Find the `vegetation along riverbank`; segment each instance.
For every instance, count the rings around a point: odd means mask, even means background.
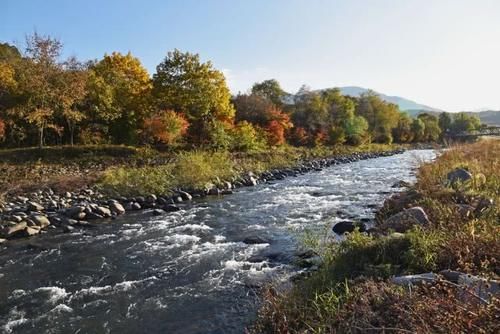
[[[369,234],[355,230],[345,235],[345,241],[328,243],[315,250],[324,258],[323,266],[310,277],[296,283],[292,289],[269,288],[265,293],[265,302],[253,332],[286,333],[377,333],[384,332],[407,333],[497,333],[500,329],[498,316],[500,309],[499,292],[500,224],[500,156],[500,140],[485,140],[472,144],[458,146],[444,152],[433,162],[422,165],[418,171],[417,183],[406,191],[389,198],[377,214],[377,224]]]
[[[180,210],[180,203],[209,195],[230,195],[235,187],[249,186],[321,169],[327,166],[400,153],[403,149],[392,146],[371,144],[356,148],[320,149],[303,149],[287,148],[268,153],[248,154],[231,154],[227,152],[189,151],[174,154],[164,154],[124,147],[90,148],[69,148],[68,153],[61,149],[29,152],[23,159],[24,151],[2,152],[4,157],[14,157],[14,161],[3,166],[5,173],[0,183],[5,191],[3,200],[0,204],[0,220],[2,237],[8,239],[33,236],[49,229],[70,232],[74,229],[92,226],[89,222],[112,218],[131,210],[154,209],[153,215]],[[32,154],[42,154],[45,163],[33,158]]]

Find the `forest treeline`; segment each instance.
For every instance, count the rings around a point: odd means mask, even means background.
[[[382,143],[438,142],[444,134],[474,130],[481,126],[478,118],[464,113],[453,114],[443,113],[437,116],[425,113],[413,118],[400,111],[397,105],[388,103],[372,92],[356,97],[344,96],[337,88],[315,91],[304,86],[294,95],[286,93],[274,79],[254,84],[249,93],[232,96],[222,72],[214,68],[211,62],[201,62],[199,55],[177,50],[168,53],[151,77],[136,56],[114,52],[98,60],[82,61],[74,57],[61,59],[62,43],[54,38],[35,33],[27,37],[23,51],[6,43],[0,44],[0,147],[14,147],[74,144],[105,144],[152,145],[198,147],[247,151],[286,144],[300,146],[337,145],[341,144],[358,145],[371,142]]]

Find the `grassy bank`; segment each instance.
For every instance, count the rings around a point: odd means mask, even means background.
[[[0,151],[0,195],[8,196],[30,192],[49,187],[57,192],[74,191],[88,185],[97,185],[104,191],[111,194],[118,193],[122,195],[166,194],[174,188],[203,188],[206,184],[229,180],[248,171],[259,173],[270,169],[292,167],[300,161],[349,153],[383,151],[397,148],[390,145],[373,144],[356,147],[343,146],[335,147],[299,148],[285,146],[260,152],[242,153],[215,152],[198,150],[193,151],[161,152],[151,148],[140,148],[125,146],[102,145],[98,146],[52,147],[41,150],[35,148],[7,150]]]
[[[500,141],[489,140],[453,148],[445,152],[434,162],[422,165],[418,173],[418,182],[409,192],[395,199],[387,201],[377,217],[380,222],[406,207],[421,206],[428,215],[431,223],[425,227],[415,227],[406,233],[374,236],[353,232],[342,243],[332,243],[320,249],[325,265],[310,277],[297,283],[291,290],[282,291],[277,287],[271,287],[264,292],[264,303],[253,331],[257,333],[455,333],[464,332],[487,333],[500,332],[499,316],[500,306],[498,296],[492,296],[489,303],[481,302],[476,293],[443,279],[408,289],[392,283],[390,276],[436,272],[447,269],[491,279],[498,279],[500,274],[500,245],[499,241],[500,197]],[[458,167],[468,169],[475,176],[467,182],[450,186],[446,185],[447,173]],[[474,210],[482,200],[495,203],[483,210]]]

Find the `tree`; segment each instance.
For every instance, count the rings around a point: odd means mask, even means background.
[[[19,102],[10,112],[17,113],[25,119],[28,123],[33,125],[37,128],[38,134],[38,145],[41,149],[44,144],[44,132],[46,128],[52,128],[59,132],[59,128],[54,123],[54,110],[56,109],[58,96],[56,86],[56,79],[59,68],[57,62],[59,56],[62,48],[61,42],[48,36],[43,36],[36,33],[26,38],[26,45],[25,58],[19,65],[17,69],[18,94],[20,95]]]
[[[21,59],[21,54],[19,50],[14,46],[7,43],[0,43],[0,62],[6,62],[11,63],[14,61]]]
[[[412,121],[410,117],[405,113],[401,113],[397,125],[392,131],[393,137],[396,143],[407,143],[412,141],[413,139],[412,126]]]
[[[424,122],[421,119],[418,118],[414,119],[411,125],[411,128],[413,136],[413,141],[418,142],[424,140],[425,136],[425,126]]]
[[[446,133],[450,131],[452,126],[452,119],[449,113],[445,112],[443,112],[439,114],[439,118],[438,123],[442,133]]]
[[[60,77],[58,89],[58,94],[60,105],[60,112],[66,123],[70,138],[70,145],[74,145],[74,135],[76,126],[86,118],[85,114],[81,109],[81,105],[87,93],[88,72],[86,67],[75,58],[71,57],[64,63],[59,75]]]
[[[255,151],[261,149],[265,147],[265,143],[262,139],[261,135],[255,127],[250,123],[246,121],[238,122],[233,131],[233,149],[240,151]]]
[[[271,80],[266,80],[260,83],[255,83],[252,87],[251,91],[253,95],[257,95],[266,98],[274,104],[279,107],[283,105],[283,99],[287,94],[281,87],[278,81],[274,79],[269,79]]]
[[[367,131],[369,126],[365,118],[361,116],[355,116],[345,121],[345,130],[347,142],[352,145],[360,145],[366,138]]]
[[[271,120],[270,115],[270,111],[274,109],[275,107],[272,102],[265,98],[259,95],[253,94],[249,95],[243,94],[239,94],[233,99],[233,103],[235,108],[235,118],[236,122],[246,121],[264,128]]]
[[[481,124],[480,119],[476,116],[471,116],[464,112],[461,112],[454,115],[454,119],[452,125],[452,133],[470,132],[479,129]]]
[[[368,122],[369,126],[369,130],[375,142],[388,143],[392,142],[392,129],[396,127],[400,116],[400,114],[398,106],[394,104],[385,102],[374,91],[369,91],[361,95],[356,110],[356,114],[364,117]]]
[[[153,77],[154,94],[158,107],[162,109],[171,109],[185,114],[191,125],[189,131],[192,139],[199,144],[209,140],[211,129],[215,127],[219,130],[227,126],[219,126],[219,122],[233,124],[234,114],[234,109],[231,103],[231,95],[226,83],[223,73],[213,68],[211,62],[201,63],[199,55],[176,50],[168,53],[164,60],[157,67],[157,71]]]
[[[159,143],[162,144],[171,145],[175,143],[185,135],[189,126],[188,122],[183,115],[177,113],[171,110],[164,111],[161,111],[155,115],[147,118],[144,121],[142,133],[143,141],[155,144]]]
[[[441,130],[438,124],[438,118],[434,116],[427,113],[423,113],[419,115],[418,114],[418,118],[422,120],[425,126],[424,127],[424,133],[423,140],[428,141],[436,141],[440,138]]]
[[[137,130],[149,112],[150,106],[150,96],[152,84],[148,73],[137,58],[133,57],[130,53],[123,55],[114,51],[111,55],[106,55],[92,67],[89,76],[89,94],[87,103],[90,107],[95,119],[99,120],[109,126],[111,136],[116,143],[135,143]]]

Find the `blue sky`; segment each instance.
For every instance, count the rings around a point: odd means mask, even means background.
[[[211,60],[217,68],[223,70],[233,92],[246,91],[254,82],[272,78],[278,79],[286,90],[294,92],[304,83],[314,89],[337,86],[355,85],[374,89],[386,94],[403,96],[434,107],[452,111],[486,108],[500,109],[500,1],[495,0],[281,0],[111,0],[0,0],[0,41],[12,42],[22,45],[26,34],[36,31],[54,36],[63,41],[65,55],[75,55],[82,59],[94,59],[112,51],[131,52],[140,59],[151,74],[168,51],[174,48],[199,53],[204,60]]]

